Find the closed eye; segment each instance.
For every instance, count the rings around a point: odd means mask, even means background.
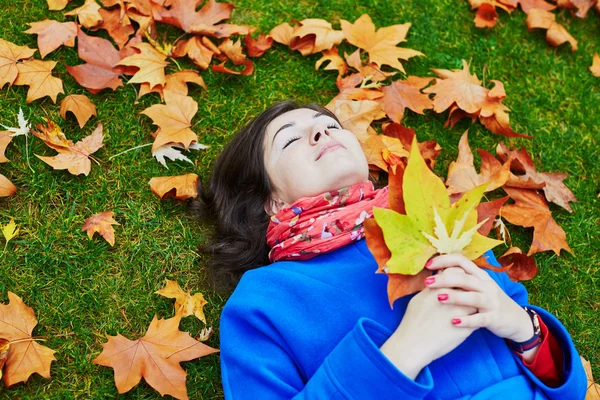
[[[287,147],[293,142],[300,139],[300,137],[293,137],[291,138],[290,138],[284,146],[283,149],[285,149]]]
[[[334,129],[339,129],[338,125],[336,124],[331,124],[327,126],[327,128]]]

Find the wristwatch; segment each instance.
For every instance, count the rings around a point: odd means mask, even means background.
[[[507,340],[509,347],[516,352],[520,354],[535,347],[542,342],[542,337],[538,314],[533,310],[527,307],[523,307],[530,317],[533,325],[534,331],[533,337],[526,341],[522,342],[516,342],[511,340]]]

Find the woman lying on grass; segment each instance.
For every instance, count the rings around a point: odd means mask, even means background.
[[[461,255],[444,255],[432,258],[425,267],[439,272],[425,281],[426,289],[398,299],[391,310],[387,295],[387,276],[375,273],[378,265],[366,245],[361,227],[365,217],[372,216],[372,206],[387,207],[387,187],[377,190],[368,179],[368,163],[354,134],[341,126],[335,115],[320,106],[280,102],[268,108],[238,133],[216,161],[209,194],[205,190],[193,206],[203,216],[216,217],[216,239],[205,249],[212,254],[211,269],[238,285],[222,311],[220,326],[222,381],[226,399],[558,399],[584,399],[586,390],[586,377],[579,356],[566,329],[556,317],[541,308],[528,305],[526,288],[504,274],[481,269]],[[490,251],[492,263],[498,265]]]

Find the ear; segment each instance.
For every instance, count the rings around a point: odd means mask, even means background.
[[[265,202],[264,209],[267,214],[271,216],[272,216],[276,214],[283,208],[287,207],[289,205],[282,200],[280,198],[275,196],[276,197],[271,197]]]

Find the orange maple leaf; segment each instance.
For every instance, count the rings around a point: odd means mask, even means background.
[[[17,190],[16,186],[7,178],[4,175],[0,174],[0,197],[6,197],[11,196],[15,194]]]
[[[558,255],[560,255],[560,250],[564,249],[573,254],[566,241],[566,235],[564,231],[555,221],[552,216],[545,199],[536,190],[511,188],[504,186],[503,189],[516,203],[503,206],[501,210],[501,215],[512,224],[525,227],[533,227],[534,229],[532,244],[527,255],[529,256],[535,253],[543,251],[552,250]]]
[[[84,95],[69,95],[62,100],[60,107],[60,114],[63,119],[66,119],[66,113],[70,112],[74,114],[80,127],[83,128],[83,127],[92,115],[96,116],[96,106]]]
[[[333,48],[329,50],[323,51],[323,55],[320,59],[316,61],[315,70],[318,70],[324,62],[329,62],[324,69],[327,70],[338,70],[338,78],[346,74],[349,68],[343,58],[339,55],[337,47],[334,46]]]
[[[182,314],[183,317],[194,315],[206,325],[206,320],[203,308],[207,303],[202,293],[198,292],[192,296],[190,292],[186,292],[182,290],[177,281],[166,279],[166,283],[163,288],[155,292],[155,293],[168,298],[173,298],[176,300],[175,305],[175,314]]]
[[[26,33],[38,35],[38,47],[42,58],[62,45],[73,47],[75,43],[75,38],[77,35],[78,28],[76,23],[72,22],[61,22],[45,19],[47,20],[28,24],[32,27],[24,32]]]
[[[101,8],[96,2],[96,0],[85,0],[85,3],[80,7],[74,9],[64,14],[66,16],[76,16],[80,24],[84,27],[89,29],[94,27],[101,23],[102,23],[103,19],[99,12]]]
[[[592,66],[589,67],[590,70],[594,76],[599,77],[600,77],[600,57],[596,52],[593,57],[593,61]]]
[[[102,23],[91,29],[94,31],[102,29],[106,30],[113,39],[119,48],[123,48],[129,40],[129,38],[135,31],[129,17],[131,13],[125,11],[126,6],[117,3],[119,7],[109,10],[100,8],[99,13],[102,18]],[[135,2],[136,6],[142,4],[142,2]],[[140,23],[140,30],[142,27]]]
[[[17,64],[18,75],[13,84],[17,86],[22,85],[29,85],[26,101],[28,103],[48,95],[55,104],[58,93],[64,93],[62,85],[62,80],[56,77],[52,76],[52,69],[57,65],[55,61],[32,60]]]
[[[336,85],[341,92],[328,103],[333,104],[336,100],[374,100],[380,98],[384,95],[377,85],[365,84],[366,78],[360,73],[356,73],[343,77],[339,76],[336,80]]]
[[[197,189],[198,175],[193,173],[177,176],[154,177],[148,182],[153,193],[161,199],[165,199],[169,197],[173,197],[178,200],[185,200],[189,198],[196,198],[198,195]]]
[[[412,57],[417,56],[423,56],[423,53],[411,49],[396,47],[397,44],[404,41],[411,23],[400,24],[382,28],[375,30],[375,26],[368,14],[364,14],[352,24],[345,20],[341,20],[341,24],[342,30],[348,42],[368,52],[369,56],[369,61],[374,63],[380,67],[383,65],[388,65],[405,73],[405,71],[402,65],[398,60],[407,60]]]
[[[2,378],[5,386],[9,387],[17,382],[26,382],[32,373],[37,373],[49,380],[51,362],[56,360],[53,355],[55,351],[39,344],[32,338],[32,332],[38,321],[32,308],[25,305],[21,298],[9,291],[8,295],[9,301],[8,305],[0,304],[0,337],[9,341],[9,349]]]
[[[40,159],[54,168],[59,170],[66,169],[73,175],[83,174],[87,176],[91,169],[91,163],[90,159],[91,155],[103,146],[103,125],[99,123],[93,133],[75,144],[71,141],[66,139],[65,135],[54,123],[50,121],[47,126],[37,125],[35,130],[31,130],[33,134],[44,141],[50,147],[59,152],[57,156],[43,156],[35,155]]]
[[[178,42],[175,47],[173,47],[171,52],[172,56],[176,58],[185,56],[186,55],[198,66],[203,69],[207,69],[212,59],[214,53],[211,49],[215,45],[211,43],[207,45],[207,39],[203,41],[204,37],[196,36],[192,36],[191,38]]]
[[[305,19],[299,22],[299,27],[293,31],[293,36],[290,41],[289,45],[291,49],[300,51],[303,56],[317,53],[322,51],[331,49],[332,47],[340,44],[344,38],[344,33],[333,29],[330,23],[322,19]]]
[[[268,35],[261,34],[256,38],[252,38],[250,34],[247,34],[244,39],[248,56],[253,57],[261,57],[266,51],[272,47],[273,43],[273,38]]]
[[[0,89],[6,84],[12,85],[18,75],[17,63],[19,60],[32,57],[36,50],[25,46],[19,46],[7,41],[3,39],[0,39]]]
[[[481,165],[481,174],[477,173],[473,164],[474,158],[468,143],[468,131],[465,131],[460,140],[459,145],[459,152],[457,160],[452,162],[449,167],[446,182],[449,194],[453,194],[464,193],[489,181],[486,192],[492,191],[504,185],[509,178],[510,172],[510,164],[513,159],[508,159],[503,165],[491,154],[483,150],[479,150],[480,155],[482,160]]]
[[[561,24],[557,23],[555,14],[543,9],[533,8],[527,15],[526,23],[529,30],[531,31],[537,28],[545,29],[547,30],[546,39],[549,44],[556,47],[566,42],[570,43],[573,52],[577,50],[577,40],[571,36],[565,28]]]
[[[132,46],[136,48],[141,52],[124,58],[115,64],[117,65],[121,65],[138,67],[139,69],[130,79],[128,83],[140,83],[147,82],[152,87],[165,84],[165,76],[164,69],[169,63],[165,61],[167,56],[160,52],[151,45],[144,42]]]
[[[423,115],[425,109],[433,109],[433,103],[427,94],[421,93],[421,89],[428,85],[433,78],[423,78],[415,76],[409,76],[406,80],[400,81],[394,81],[391,85],[381,87],[384,95],[380,100],[383,110],[393,122],[400,123],[406,108]]]
[[[192,119],[196,113],[198,107],[197,102],[190,97],[181,95],[167,91],[168,92],[164,92],[165,105],[157,104],[151,106],[140,113],[149,116],[155,125],[159,126],[154,143],[153,142],[152,151],[168,143],[181,143],[187,151],[190,144],[198,140],[197,136],[190,128]]]
[[[165,85],[157,85],[150,89],[150,83],[141,83],[138,97],[140,98],[149,93],[158,93],[164,102],[164,92],[167,91],[184,96],[187,96],[188,92],[188,88],[187,83],[195,83],[206,89],[207,89],[206,85],[203,79],[197,71],[189,70],[184,70],[171,74],[170,74],[165,77]]]
[[[132,341],[121,335],[113,336],[107,335],[109,341],[103,344],[103,351],[92,363],[113,368],[116,386],[120,394],[127,392],[139,383],[142,378],[162,395],[168,394],[178,399],[188,399],[186,385],[186,373],[180,365],[181,361],[190,361],[219,351],[194,339],[186,332],[182,332],[178,329],[182,314],[177,314],[172,319],[158,319],[155,315],[146,333],[142,338]]]
[[[85,221],[81,231],[87,231],[88,238],[92,239],[93,235],[97,232],[112,246],[114,246],[115,240],[114,233],[114,229],[111,225],[121,225],[113,219],[114,212],[101,212],[93,215]]]
[[[354,133],[360,141],[366,141],[368,133],[367,131],[373,120],[377,120],[385,117],[385,113],[381,110],[381,104],[375,101],[367,100],[358,101],[344,100],[338,100],[334,99],[325,106],[334,113],[338,118],[343,128]]]

